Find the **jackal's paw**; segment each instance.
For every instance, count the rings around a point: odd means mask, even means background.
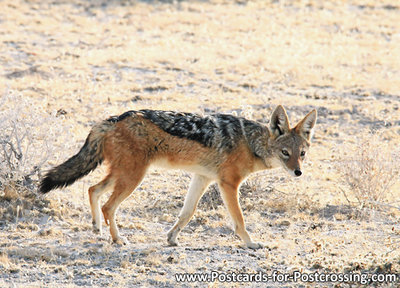
[[[94,234],[102,236],[102,229],[100,229],[97,227],[93,226],[92,230]]]
[[[113,239],[113,244],[119,245],[123,246],[121,245],[129,245],[129,241],[124,237],[118,237],[117,239]]]
[[[179,243],[176,241],[172,241],[168,240],[169,247],[170,246],[179,246]]]
[[[167,238],[168,236],[167,240],[169,245],[172,246],[178,246],[178,242],[176,240],[176,235],[175,238],[173,234],[175,234],[172,231],[168,233]]]
[[[102,234],[102,230],[100,225],[99,227],[93,220],[92,225],[92,231],[96,234],[100,234],[100,235]]]
[[[257,249],[263,248],[263,245],[261,243],[249,242],[251,243],[247,243],[246,245],[248,248],[256,250]]]

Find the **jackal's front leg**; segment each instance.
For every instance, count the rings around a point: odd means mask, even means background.
[[[174,225],[168,233],[168,243],[172,246],[178,246],[176,239],[180,231],[185,227],[192,217],[194,213],[197,206],[199,200],[210,183],[211,179],[201,175],[195,174],[191,182],[188,193],[186,196],[184,204],[178,219]]]
[[[235,232],[245,243],[247,247],[252,249],[256,249],[263,248],[261,244],[253,242],[249,234],[246,229],[242,212],[239,202],[238,195],[238,189],[240,182],[227,182],[221,181],[219,185],[221,192],[222,197],[224,201],[226,207],[234,223],[234,228]]]

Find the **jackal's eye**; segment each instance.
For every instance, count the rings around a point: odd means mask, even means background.
[[[306,152],[305,151],[301,151],[300,156],[303,157],[305,156]]]
[[[285,156],[289,156],[289,152],[285,149],[282,149],[281,153]]]

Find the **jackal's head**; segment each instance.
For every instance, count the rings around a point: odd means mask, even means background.
[[[290,128],[287,114],[283,106],[279,105],[272,114],[270,123],[271,139],[269,144],[272,150],[272,157],[279,161],[282,166],[291,174],[297,177],[302,175],[301,165],[308,151],[313,133],[313,129],[315,125],[317,116],[317,112],[315,109],[308,113],[294,128]]]

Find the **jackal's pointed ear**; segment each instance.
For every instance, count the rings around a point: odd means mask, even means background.
[[[290,128],[289,127],[289,122],[287,114],[283,106],[279,105],[280,106],[277,106],[273,113],[271,117],[270,126],[271,131],[275,136],[279,136],[289,132]]]
[[[303,120],[302,120],[296,125],[295,129],[296,133],[297,133],[305,138],[309,141],[310,141],[313,135],[313,129],[316,123],[317,115],[317,111],[314,109],[305,116]]]

